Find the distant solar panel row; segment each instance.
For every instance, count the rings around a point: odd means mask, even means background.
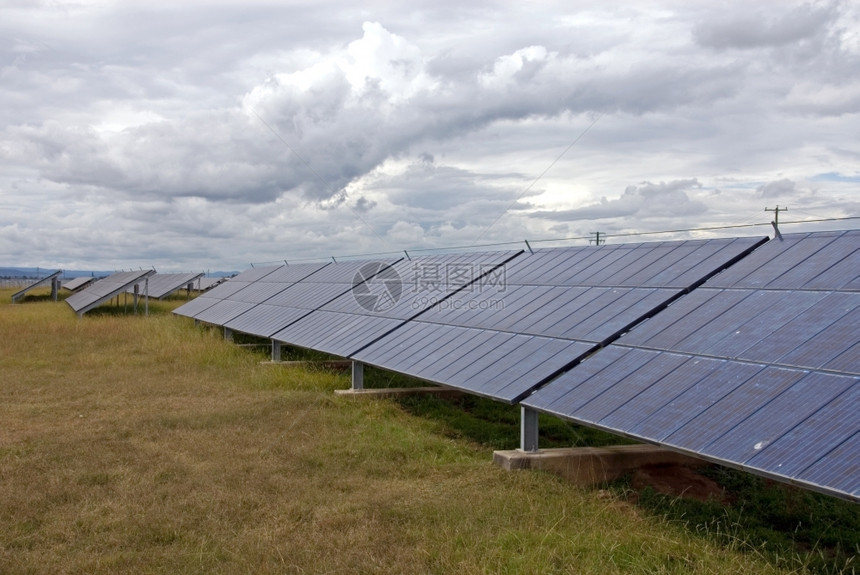
[[[759,238],[669,242],[500,253],[461,254],[405,259],[385,265],[371,261],[251,269],[176,310],[177,314],[297,346],[327,352],[455,388],[556,415],[854,499],[860,487],[856,445],[859,418],[846,408],[858,392],[858,233],[787,235],[782,241]],[[830,421],[826,439],[810,439]],[[793,470],[805,458],[812,461],[796,474]],[[820,388],[814,402],[803,398]]]
[[[203,276],[203,273],[178,273],[174,274],[156,273],[148,278],[147,293],[148,298],[161,299],[170,295],[179,290],[193,285],[199,278]],[[133,292],[133,287],[126,291]]]
[[[66,289],[70,291],[75,291],[97,280],[93,277],[77,277],[62,281],[62,288]]]
[[[11,301],[14,303],[30,291],[40,286],[51,284],[55,287],[57,286],[51,282],[56,282],[60,275],[63,273],[62,270],[58,270],[45,277],[41,278],[15,293],[11,297]]]
[[[119,272],[97,281],[85,289],[70,295],[65,301],[78,315],[82,315],[135,285],[141,285],[150,276],[156,273],[153,269],[127,272]],[[139,291],[142,296],[144,290],[142,288]]]

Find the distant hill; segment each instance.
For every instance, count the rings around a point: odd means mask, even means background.
[[[37,279],[45,277],[57,271],[58,268],[15,267],[0,267],[0,278],[7,279],[19,278],[30,279]],[[62,277],[66,278],[87,277],[105,277],[115,273],[116,270],[112,271],[76,270],[63,270]],[[234,275],[239,272],[231,271],[218,271],[207,273],[208,277],[229,277]]]
[[[49,275],[57,271],[59,268],[42,268],[20,267],[0,267],[0,278],[27,278],[38,279]],[[69,270],[64,270],[63,277],[69,278],[80,277],[103,277],[114,273],[110,271]]]

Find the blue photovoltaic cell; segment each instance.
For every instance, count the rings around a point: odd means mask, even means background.
[[[856,272],[860,269],[860,249],[857,249],[841,261],[827,270],[815,276],[806,283],[803,287],[805,289],[828,289],[828,285],[832,289],[849,290],[857,291],[860,290],[860,273]],[[853,241],[858,242],[857,235]]]
[[[797,475],[796,479],[821,487],[828,491],[836,490],[853,496],[855,500],[860,499],[860,432],[856,432],[837,447],[825,455],[807,469]]]
[[[540,381],[565,365],[569,357],[582,353],[590,346],[576,342],[484,331],[450,326],[437,326],[436,332],[423,334],[433,345],[427,354],[416,354],[408,347],[404,349],[397,346],[394,340],[369,352],[358,353],[356,360],[375,365],[398,365],[397,371],[450,387],[467,388],[472,393],[510,402],[532,386],[534,381]]]
[[[230,299],[251,303],[261,303],[266,301],[283,291],[287,288],[289,284],[281,283],[275,283],[264,281],[259,281],[247,286],[240,291],[233,295]]]
[[[834,350],[844,350],[847,345],[854,342],[834,339],[836,332],[829,329],[831,325],[850,313],[860,302],[860,293],[836,293],[829,296],[818,304],[805,311],[789,322],[739,354],[740,358],[763,362],[782,363],[782,358],[804,344],[812,338],[820,334],[828,340]],[[818,367],[807,363],[798,367]]]
[[[603,374],[612,377],[617,377],[616,384],[606,390],[602,384],[605,378],[591,378],[596,385],[592,388],[586,384],[580,385],[577,389],[576,397],[588,399],[576,411],[584,420],[597,423],[621,407],[635,396],[643,392],[656,380],[665,378],[674,370],[684,363],[687,358],[678,355],[664,354],[661,361],[653,361],[640,365],[633,365],[627,364],[622,360],[615,363],[612,370],[605,370]],[[629,372],[625,376],[618,372]]]
[[[784,328],[786,324],[821,300],[826,294],[811,292],[793,292],[789,294],[766,290],[750,292],[746,290],[734,290],[751,294],[742,301],[718,315],[712,309],[711,302],[731,299],[720,296],[701,306],[697,315],[713,313],[714,319],[680,342],[674,349],[730,358],[742,356],[743,352],[764,339],[792,333]],[[691,324],[696,322],[691,318],[687,318],[686,323]]]
[[[320,351],[344,357],[349,353],[345,350],[354,350],[357,341],[363,341],[367,338],[375,338],[401,325],[401,320],[380,317],[358,316],[321,311],[316,311],[272,335],[273,339],[297,346]]]
[[[638,425],[646,419],[681,397],[683,393],[697,386],[705,385],[708,377],[725,365],[725,361],[668,354],[662,354],[658,360],[642,366],[646,369],[634,371],[635,376],[628,376],[629,385],[625,385],[624,393],[607,395],[604,401],[613,403],[611,411],[605,408],[606,414],[599,420],[600,426],[617,428],[629,433]],[[630,354],[644,353],[640,350],[629,350]],[[660,370],[666,374],[659,376]],[[659,385],[654,383],[659,380]]]
[[[731,362],[723,360],[711,360],[719,362],[718,368],[699,381],[692,381],[690,386],[676,395],[677,390],[670,388],[667,393],[662,381],[656,382],[652,393],[664,395],[667,403],[640,421],[629,426],[629,432],[633,435],[662,442],[671,434],[695,417],[710,408],[728,394],[763,370],[761,365]],[[635,410],[639,403],[637,399],[630,402],[630,408]],[[676,377],[683,378],[687,371],[679,369]],[[611,345],[610,349],[623,349]]]
[[[854,378],[818,373],[812,373],[802,377],[784,391],[767,402],[760,405],[756,411],[725,434],[713,440],[705,449],[709,456],[735,462],[745,462],[777,438],[782,436],[800,422],[805,420],[851,386],[854,382]]]
[[[259,267],[253,267],[240,273],[232,278],[230,281],[239,283],[244,282],[248,284],[257,282],[276,271],[284,267],[285,266],[263,266]]]
[[[195,319],[207,323],[220,326],[224,326],[228,321],[253,308],[255,304],[250,302],[246,302],[234,300],[223,300],[197,314]]]
[[[232,295],[248,286],[251,282],[242,281],[235,278],[231,278],[208,291],[200,297],[210,299],[221,300],[229,298]]]
[[[172,311],[174,314],[192,318],[194,318],[197,314],[221,301],[222,299],[205,297],[205,294],[195,298]]]
[[[824,365],[824,369],[845,373],[857,373],[860,362],[860,342],[853,345],[849,348]],[[856,329],[855,336],[856,338]]]
[[[300,319],[310,311],[296,308],[264,304],[260,304],[226,322],[225,326],[236,331],[268,338],[285,326]]]
[[[786,433],[769,444],[767,449],[761,451],[745,462],[747,466],[765,470],[776,469],[782,474],[792,478],[811,466],[828,453],[860,430],[860,419],[857,415],[857,409],[860,404],[860,387],[852,385],[848,390],[834,398],[808,418],[798,422]],[[802,445],[806,448],[798,452],[796,445]],[[829,376],[836,378],[841,376]]]
[[[844,289],[858,289],[850,287],[851,281],[858,279],[858,268],[846,269],[860,245],[860,230],[842,232],[820,232],[801,234],[784,234],[782,240],[772,240],[708,282],[708,287],[751,288],[758,289],[779,288],[781,276],[793,277],[805,273],[801,268],[811,267],[814,271],[822,268],[818,263],[818,254],[824,252],[830,266],[826,272],[831,281],[827,283],[813,279],[804,284],[791,289],[820,289],[840,291]]]
[[[259,284],[266,284],[270,286],[266,292],[260,292],[254,298],[258,305],[227,321],[225,326],[237,331],[265,337],[271,337],[289,325],[298,321],[319,307],[349,290],[359,271],[367,262],[348,262],[336,264],[305,264],[285,266],[266,276]]]
[[[522,402],[525,406],[730,464],[855,500],[860,483],[860,457],[856,450],[860,419],[856,407],[860,389],[860,291],[858,287],[860,234],[855,231],[785,235],[762,246],[580,364],[548,383]]]
[[[846,289],[851,280],[857,277],[857,271],[860,267],[860,235],[850,233],[823,235],[819,238],[826,243],[816,251],[804,264],[786,268],[780,276],[767,286],[772,289],[834,289],[839,290]],[[847,253],[851,248],[852,242],[854,252]]]
[[[843,346],[836,347],[832,346],[833,341],[852,341],[857,335],[860,324],[860,307],[854,307],[835,321],[817,333],[813,334],[809,331],[809,337],[791,351],[780,357],[777,362],[781,364],[803,367],[822,368],[840,355],[846,352]],[[860,361],[852,365],[848,364],[838,370],[847,373],[852,373],[860,375]],[[788,329],[793,329],[793,325],[789,324]]]
[[[199,321],[220,326],[224,326],[227,322],[240,314],[253,308],[255,304],[237,299],[225,299],[216,302],[212,305],[196,313],[194,318]]]
[[[675,302],[666,310],[650,318],[646,329],[635,329],[624,335],[625,344],[664,350],[672,349],[680,342],[684,341],[693,334],[701,330],[706,337],[711,337],[715,330],[707,331],[707,325],[711,322],[717,320],[728,310],[753,294],[751,290],[744,291],[740,290],[728,292],[711,302],[713,292],[705,292],[700,288],[687,295]],[[676,317],[690,317],[690,321],[680,322],[676,321]],[[711,307],[706,309],[706,304]]]
[[[302,281],[314,274],[318,273],[324,268],[334,264],[328,263],[311,263],[307,264],[294,264],[281,266],[270,273],[261,278],[264,282],[274,283],[289,284]]]

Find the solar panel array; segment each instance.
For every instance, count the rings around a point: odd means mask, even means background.
[[[225,281],[227,281],[228,277],[200,277],[195,283],[194,289],[198,291],[206,291],[216,286]]]
[[[130,287],[141,284],[150,276],[155,274],[155,270],[139,270],[141,271],[119,272],[111,275],[96,282],[84,289],[69,296],[65,301],[79,316],[109,300],[113,297],[124,292]],[[140,289],[141,295],[144,290]]]
[[[304,318],[326,303],[351,290],[355,276],[366,262],[344,262],[321,265],[311,264],[285,266],[281,279],[284,288],[253,309],[225,324],[229,328],[252,334],[277,339],[274,335]],[[307,345],[305,347],[317,349]]]
[[[768,243],[577,367],[558,377],[522,403],[528,407],[774,477],[791,480],[811,488],[852,497],[860,497],[860,310],[860,232],[790,234]]]
[[[858,493],[858,375],[858,236],[856,232],[786,235],[782,241],[756,238],[670,242],[496,253],[456,254],[399,260],[388,266],[376,261],[250,269],[176,310],[177,314],[297,346],[322,351],[558,416],[856,500]]]
[[[62,270],[58,270],[47,276],[38,280],[12,295],[11,300],[13,303],[30,291],[38,287],[52,282],[58,278],[63,273]]]
[[[148,297],[156,299],[161,299],[168,296],[181,289],[194,284],[204,273],[186,273],[168,274],[156,273],[148,278],[147,293]],[[133,292],[133,287],[126,291]]]
[[[349,278],[357,289],[349,289],[321,305],[311,313],[274,334],[273,338],[288,344],[306,347],[349,358],[368,344],[393,332],[431,307],[438,301],[449,297],[473,285],[482,275],[515,257],[519,252],[483,253],[441,255],[399,260],[390,266],[380,266],[372,262],[355,262],[356,272]]]
[[[572,365],[644,317],[649,316],[701,280],[704,275],[724,267],[762,241],[763,237],[728,240],[674,242],[540,250],[521,254],[501,270],[505,277],[485,276],[484,285],[458,293],[456,298],[436,305],[399,330],[351,355],[357,360],[502,401],[515,403],[549,378]]]
[[[61,287],[70,291],[75,291],[97,280],[96,278],[83,276],[61,281],[63,282]]]
[[[276,267],[269,267],[253,268],[243,272],[205,292],[193,300],[174,310],[175,314],[181,315],[197,319],[204,312],[210,308],[222,302],[227,301],[235,294],[276,269]],[[216,320],[210,323],[218,323]]]

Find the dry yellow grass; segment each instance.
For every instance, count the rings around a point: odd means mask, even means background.
[[[0,573],[768,573],[781,572],[747,549],[721,547],[678,526],[643,516],[638,509],[605,492],[581,490],[545,473],[507,473],[493,466],[489,451],[439,435],[433,423],[409,416],[389,402],[335,397],[332,390],[349,386],[346,375],[298,368],[283,369],[260,365],[261,357],[223,341],[217,333],[165,313],[160,303],[150,317],[93,313],[79,320],[64,303],[42,302],[8,305],[8,294],[0,294]]]

